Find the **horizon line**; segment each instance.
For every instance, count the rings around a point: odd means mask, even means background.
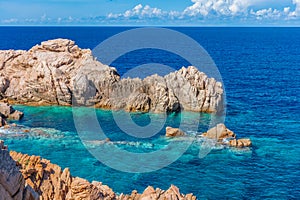
[[[0,27],[134,27],[138,28],[143,27],[183,27],[190,28],[188,27],[194,28],[192,27],[199,28],[300,28],[300,25],[90,25],[81,25],[33,25],[1,25],[0,23]]]

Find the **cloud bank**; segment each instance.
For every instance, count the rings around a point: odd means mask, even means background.
[[[295,25],[300,26],[300,0],[282,0],[280,6],[279,6],[273,2],[277,0],[191,0],[191,4],[181,10],[165,10],[161,8],[148,5],[137,4],[131,8],[119,13],[109,13],[106,15],[83,17],[61,16],[63,17],[49,17],[45,14],[39,18],[32,18],[18,19],[16,18],[0,19],[0,24],[5,25],[31,24],[38,25],[101,25],[177,25],[253,25]]]
[[[255,23],[263,20],[265,21],[272,22],[281,21],[279,22],[295,21],[299,22],[300,18],[300,0],[292,0],[291,5],[293,5],[294,9],[290,6],[287,6],[281,9],[278,9],[270,7],[258,9],[253,8],[263,1],[249,0],[191,0],[192,5],[187,7],[181,11],[165,11],[159,8],[154,8],[148,5],[143,6],[142,4],[139,4],[133,8],[122,13],[115,14],[111,13],[106,17],[109,19],[118,19],[122,21],[129,20],[129,21],[136,20],[147,20],[157,18],[163,20],[188,21],[192,22],[209,21],[216,21],[219,19],[245,23],[250,22]]]

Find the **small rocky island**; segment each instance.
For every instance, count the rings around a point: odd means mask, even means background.
[[[94,106],[99,108],[118,109],[123,109],[128,111],[155,112],[174,112],[182,110],[200,112],[217,112],[222,110],[223,106],[223,88],[221,83],[201,72],[194,67],[182,68],[163,77],[156,75],[149,76],[142,80],[138,78],[131,78],[121,79],[115,68],[102,64],[93,57],[91,50],[78,48],[74,41],[63,39],[56,39],[43,42],[39,45],[32,47],[29,51],[19,50],[4,50],[0,51],[0,99],[6,99],[12,103],[36,105],[70,105],[74,104],[79,105]]]

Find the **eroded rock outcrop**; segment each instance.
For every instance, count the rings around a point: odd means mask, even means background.
[[[21,112],[16,110],[10,105],[8,103],[0,102],[0,127],[7,125],[6,119],[20,120],[23,116],[24,114]]]
[[[203,133],[203,136],[208,138],[217,140],[218,141],[222,141],[223,139],[230,138],[235,138],[236,136],[234,132],[230,130],[223,124],[216,124],[218,125],[210,129],[205,133]]]
[[[39,195],[41,199],[46,200],[63,200],[88,199],[92,200],[101,199],[116,199],[115,193],[107,186],[99,182],[93,182],[91,183],[84,179],[76,177],[72,177],[68,168],[63,170],[57,165],[53,164],[48,160],[42,159],[38,156],[31,156],[11,151],[10,156],[21,166],[20,170],[27,184]]]
[[[194,200],[198,199],[192,194],[186,194],[188,195],[181,194],[179,190],[176,186],[172,185],[171,186],[168,190],[162,190],[159,188],[154,189],[152,186],[148,186],[144,191],[142,194],[140,194],[135,190],[130,194],[132,195],[126,195],[122,194],[117,198],[120,200],[166,200],[164,199],[173,200]]]
[[[91,50],[87,49],[81,49],[76,45],[74,41],[63,39],[56,39],[47,41],[35,46],[28,51],[12,50],[0,51],[0,99],[7,99],[11,101],[23,104],[43,105],[47,104],[66,105],[76,104],[79,105],[97,105],[95,107],[115,109],[124,109],[128,111],[157,112],[167,112],[178,111],[181,109],[200,112],[214,112],[221,111],[223,107],[223,93],[222,84],[213,78],[208,78],[204,73],[200,72],[194,67],[182,68],[163,77],[156,75],[150,76],[142,80],[137,78],[131,79],[121,79],[115,68],[110,67],[99,62],[92,56]]]
[[[28,185],[26,183],[23,177],[21,172],[19,171],[19,167],[17,166],[15,161],[11,158],[7,149],[7,146],[5,146],[3,141],[0,140],[0,199],[3,200],[37,200],[38,198],[38,194],[34,192],[32,188]]]
[[[206,132],[202,134],[202,136],[211,139],[213,139],[221,143],[228,145],[232,147],[242,148],[243,147],[248,147],[252,146],[252,143],[250,139],[248,138],[236,139],[236,134],[232,131],[227,128],[224,124],[217,124],[216,126],[210,129]]]
[[[229,146],[234,147],[240,148],[244,147],[248,147],[252,146],[252,143],[250,139],[248,138],[241,138],[243,139],[238,139],[230,140],[229,142]]]
[[[166,127],[166,137],[173,137],[184,136],[186,135],[182,130],[178,128]]]
[[[101,199],[106,200],[124,200],[137,199],[135,200],[143,199],[162,200],[166,199],[175,200],[181,199],[194,200],[197,198],[191,194],[184,195],[180,193],[178,188],[172,185],[167,191],[158,188],[155,190],[150,186],[141,194],[134,190],[131,195],[116,195],[111,188],[99,182],[94,181],[91,183],[84,179],[77,177],[72,177],[68,168],[62,170],[58,165],[52,164],[49,160],[43,159],[38,156],[31,156],[11,151],[9,155],[6,149],[6,157],[10,159],[11,165],[7,166],[8,169],[15,167],[14,173],[19,174],[15,179],[11,180],[12,184],[19,179],[23,181],[21,185],[27,184],[30,189],[41,199],[46,200],[78,200],[80,199],[97,200]],[[16,165],[20,166],[20,169],[16,167]]]

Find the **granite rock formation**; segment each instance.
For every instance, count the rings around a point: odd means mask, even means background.
[[[0,102],[0,127],[7,125],[6,119],[20,120],[23,116],[24,114],[21,112],[16,110],[10,105],[8,103]]]
[[[41,199],[46,200],[61,200],[90,199],[116,199],[115,193],[107,186],[99,182],[95,182],[91,183],[84,179],[76,177],[72,177],[68,168],[63,170],[57,165],[53,164],[48,160],[42,159],[38,156],[31,156],[11,151],[10,156],[18,163],[16,164],[20,166],[20,170],[27,184],[39,195]]]
[[[184,195],[180,193],[178,188],[172,185],[167,191],[158,188],[155,190],[150,186],[141,194],[134,190],[130,195],[119,194],[118,196],[111,188],[99,182],[94,181],[91,183],[84,179],[72,176],[68,168],[62,170],[58,165],[52,164],[49,160],[43,159],[38,156],[32,156],[25,154],[18,153],[13,151],[9,153],[3,141],[0,141],[0,200],[80,200],[97,200],[101,199],[106,200],[134,200],[144,199],[163,200],[165,199],[176,200],[180,199],[185,200],[194,200],[197,198],[191,194]]]
[[[232,131],[227,128],[224,124],[217,124],[216,126],[210,129],[206,132],[201,135],[209,139],[213,139],[220,143],[228,145],[231,147],[235,147],[239,148],[248,147],[252,146],[252,143],[250,139],[248,138],[236,139],[236,134]],[[228,140],[228,142],[225,141]]]
[[[22,104],[43,105],[85,105],[90,106],[94,105],[99,108],[122,109],[129,111],[154,112],[169,112],[178,111],[182,109],[190,111],[203,112],[214,112],[221,111],[223,107],[223,89],[221,83],[199,71],[194,67],[182,68],[163,77],[156,75],[149,76],[142,80],[137,78],[133,78],[121,79],[115,68],[110,67],[99,62],[93,57],[91,50],[87,49],[80,49],[73,41],[65,39],[57,39],[43,42],[27,51],[19,50],[6,50],[0,51],[0,99],[6,99],[10,101]]]
[[[221,141],[226,138],[234,138],[237,136],[223,124],[217,124],[216,126],[210,129],[205,133],[204,132],[202,136],[206,137],[210,139],[214,139],[220,142]]]
[[[238,139],[230,140],[229,142],[229,146],[234,147],[241,148],[245,147],[249,147],[252,146],[252,143],[250,139],[246,138],[241,138],[243,139]]]
[[[152,186],[148,186],[144,191],[142,194],[137,193],[137,191],[134,191],[130,194],[132,195],[126,195],[122,194],[117,198],[120,200],[196,200],[197,198],[192,194],[186,194],[188,195],[181,194],[179,190],[176,186],[172,185],[171,186],[168,190],[165,191],[158,188],[154,189]]]
[[[38,194],[27,184],[26,183],[24,178],[19,170],[19,168],[16,164],[16,163],[11,157],[7,149],[7,146],[5,146],[3,141],[0,141],[0,199],[3,200],[38,200]]]
[[[166,127],[166,137],[173,137],[184,136],[186,135],[183,131],[178,128]]]

